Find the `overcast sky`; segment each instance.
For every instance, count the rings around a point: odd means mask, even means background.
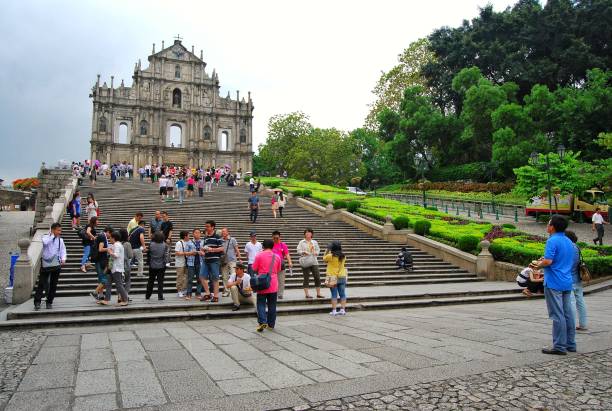
[[[242,95],[251,90],[254,103],[254,147],[265,140],[268,119],[272,115],[300,110],[309,115],[314,126],[349,130],[362,126],[373,96],[371,92],[381,72],[394,66],[400,52],[412,42],[445,25],[454,26],[477,15],[479,8],[491,2],[498,11],[516,2],[499,0],[381,0],[359,1],[353,0],[177,1],[104,0],[98,1],[3,0],[0,14],[0,37],[3,45],[0,63],[0,177],[10,182],[15,178],[36,175],[42,160],[54,165],[59,159],[82,160],[89,156],[92,104],[88,96],[98,74],[110,84],[110,76],[115,75],[115,86],[125,79],[126,86],[131,86],[134,63],[139,59],[145,64],[154,42],[158,52],[164,39],[167,47],[172,44],[174,36],[180,34],[187,49],[203,50],[208,73],[215,67],[219,75],[222,96],[240,90]]]

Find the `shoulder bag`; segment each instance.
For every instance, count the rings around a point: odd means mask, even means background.
[[[315,255],[311,253],[307,255],[299,257],[299,263],[302,268],[308,268],[317,265],[318,261]],[[313,248],[314,250],[314,245]]]
[[[267,273],[253,275],[250,280],[251,289],[255,291],[261,291],[265,290],[269,288],[271,284],[271,274],[273,270],[276,256],[273,252],[269,269]]]
[[[221,256],[221,265],[226,265],[229,263],[228,259],[228,255],[227,253],[230,245],[232,241],[232,237],[228,237],[227,244],[224,252]]]
[[[581,251],[579,250],[580,261],[579,264],[579,272],[580,278],[582,281],[587,282],[591,281],[592,277],[590,271],[587,266],[582,257]]]

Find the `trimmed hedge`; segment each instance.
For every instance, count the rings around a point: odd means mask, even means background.
[[[477,250],[479,244],[481,239],[479,237],[471,235],[464,235],[459,238],[457,242],[457,247],[461,250],[467,252],[471,252]]]
[[[360,208],[361,204],[359,201],[355,200],[352,200],[347,203],[347,211],[354,213]]]
[[[270,188],[275,189],[273,188],[277,188],[281,185],[281,181],[277,180],[270,180],[272,181],[268,181],[266,185]]]
[[[408,217],[404,216],[398,216],[394,218],[393,217],[392,222],[396,230],[399,230],[404,229],[410,227],[410,220]]]
[[[340,209],[347,208],[347,202],[343,200],[337,200],[333,201],[333,208],[336,209]]]
[[[306,189],[302,191],[302,194],[304,198],[308,198],[312,197],[312,190]]]
[[[504,223],[503,225],[502,223],[502,227],[508,229],[512,229],[512,230],[516,229],[516,226],[512,224],[508,223]]]
[[[487,168],[490,163],[482,162],[476,162],[474,163],[470,163],[459,165],[446,166],[431,170],[428,174],[428,178],[432,181],[449,181],[462,180],[483,181],[487,181]]]
[[[291,191],[291,193],[296,197],[303,197],[304,195],[304,190],[298,189]]]
[[[428,206],[424,208],[427,210],[436,211],[438,211],[438,208],[435,206]]]
[[[414,230],[415,234],[417,234],[423,236],[430,233],[429,232],[431,227],[431,223],[427,220],[419,220],[414,223]]]

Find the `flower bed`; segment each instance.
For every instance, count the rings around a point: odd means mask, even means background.
[[[431,223],[426,236],[457,248],[473,247],[475,243],[474,238],[490,240],[491,244],[490,250],[496,260],[525,266],[533,260],[542,257],[547,237],[533,235],[519,231],[511,225],[504,227],[454,216],[443,212],[384,198],[355,195],[342,188],[290,179],[286,180],[262,178],[262,182],[279,181],[279,188],[289,192],[296,190],[312,190],[311,197],[322,204],[356,201],[361,203],[354,213],[383,224],[389,214],[397,223],[399,216],[402,221],[401,226],[413,228],[417,221],[425,220]],[[595,247],[579,242],[583,257],[593,276],[612,275],[612,246]],[[465,251],[477,254],[478,248]]]

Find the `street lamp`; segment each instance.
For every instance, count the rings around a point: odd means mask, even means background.
[[[415,158],[415,160],[417,167],[418,172],[420,172],[421,176],[421,184],[422,192],[423,206],[425,209],[426,205],[426,201],[425,178],[425,172],[427,168],[427,160],[424,156],[420,156]]]
[[[551,169],[550,165],[549,156],[550,152],[545,153],[545,162],[544,167],[547,173],[547,186],[549,206],[549,215],[552,216],[552,198],[551,175]],[[557,154],[562,161],[565,154],[565,148],[563,144],[559,144],[557,147]],[[538,166],[539,154],[540,153],[532,152],[530,156],[531,161],[533,165]],[[551,139],[552,139],[552,132],[546,135]],[[552,145],[552,140],[550,144]]]

